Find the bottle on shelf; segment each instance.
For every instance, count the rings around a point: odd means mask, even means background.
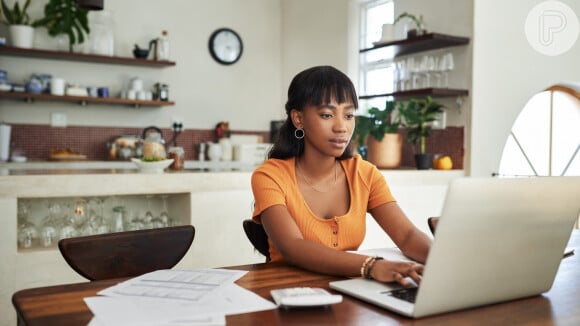
[[[157,43],[156,50],[156,54],[155,56],[157,60],[168,61],[169,59],[169,44],[168,33],[165,29],[164,31],[163,29],[161,37],[158,38]]]

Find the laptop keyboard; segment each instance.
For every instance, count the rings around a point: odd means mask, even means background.
[[[403,288],[395,290],[382,292],[384,294],[386,294],[394,297],[411,303],[415,303],[416,296],[418,291],[418,287],[413,287],[409,288]]]

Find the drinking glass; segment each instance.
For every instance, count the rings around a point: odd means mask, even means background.
[[[110,232],[109,224],[107,220],[103,214],[104,210],[104,199],[98,198],[93,198],[94,214],[90,220],[90,222],[94,230],[95,234],[104,234]]]
[[[41,225],[40,234],[40,240],[41,246],[46,247],[50,247],[56,245],[58,240],[59,232],[59,226],[58,219],[60,218],[61,210],[60,205],[57,200],[48,200],[47,204],[48,216],[46,216]]]
[[[74,200],[73,207],[73,222],[74,226],[78,228],[82,228],[87,221],[88,219],[88,205],[86,200],[79,198]]]
[[[79,233],[75,225],[74,219],[69,216],[70,215],[65,215],[63,219],[63,224],[60,230],[59,237],[59,239],[71,238],[76,237],[80,234]]]
[[[126,209],[125,212],[125,217],[127,220],[127,228],[129,231],[142,230],[144,229],[144,225],[143,221],[139,218],[138,214],[135,214],[134,210],[130,209]]]
[[[144,215],[142,222],[143,224],[143,228],[148,229],[149,229],[153,228],[153,224],[154,216],[152,212],[151,205],[151,199],[154,195],[146,195],[146,200],[147,210]]]
[[[29,220],[30,208],[30,203],[20,200],[18,207],[17,221],[18,220],[17,240],[19,248],[30,248],[36,245],[39,238],[39,234],[38,229],[34,223]]]
[[[451,72],[454,68],[454,61],[453,54],[451,53],[445,53],[441,58],[440,69],[443,73],[443,87],[449,88],[449,72]]]
[[[166,214],[165,209],[160,214],[160,215],[153,217],[151,221],[151,227],[154,228],[160,228],[168,226],[163,222],[162,218],[162,214]],[[160,197],[163,199],[163,196]]]
[[[113,214],[111,229],[112,232],[123,232],[125,228],[124,217],[124,207],[122,206],[116,206],[112,208]]]
[[[56,225],[56,221],[54,220],[52,216],[48,215],[43,221],[40,232],[40,242],[43,247],[51,247],[57,244],[58,238],[58,229]]]
[[[168,195],[163,195],[161,196],[162,200],[162,211],[160,214],[160,218],[162,225],[162,226],[166,227],[168,226],[172,226],[174,222],[172,218],[169,215],[167,207],[167,201]]]

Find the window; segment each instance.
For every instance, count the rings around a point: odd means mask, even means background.
[[[506,142],[500,163],[499,175],[526,176],[580,176],[580,120],[580,94],[572,87],[557,85],[533,96],[524,107],[512,127],[511,132]]]
[[[360,55],[360,64],[359,95],[369,95],[374,94],[389,93],[393,91],[393,76],[394,68],[392,60],[384,60],[385,56],[384,52],[380,50],[366,52]],[[380,41],[382,34],[382,25],[386,23],[393,23],[394,19],[394,4],[392,0],[376,0],[365,2],[361,6],[360,48],[368,48],[373,46],[373,42]],[[366,100],[365,105],[369,107],[375,106],[381,108],[384,106],[384,98],[378,98],[374,99]]]

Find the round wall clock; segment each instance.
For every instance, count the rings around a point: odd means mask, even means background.
[[[209,50],[212,57],[218,62],[225,65],[231,65],[239,60],[243,51],[243,44],[239,35],[231,29],[227,28],[220,28],[212,33],[209,40]]]

